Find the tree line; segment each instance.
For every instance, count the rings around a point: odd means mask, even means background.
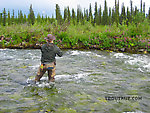
[[[90,9],[84,9],[84,11],[83,12],[80,6],[79,4],[76,12],[73,8],[71,9],[70,10],[69,6],[64,8],[63,14],[62,16],[60,8],[58,4],[56,4],[55,13],[55,19],[53,15],[50,19],[50,17],[46,15],[47,16],[40,15],[40,13],[39,12],[36,18],[31,4],[30,6],[29,13],[28,15],[24,14],[23,13],[20,9],[18,12],[18,14],[16,17],[15,15],[14,9],[12,15],[10,15],[10,10],[6,11],[6,9],[4,8],[2,13],[0,13],[0,25],[3,26],[17,24],[23,24],[28,23],[26,24],[32,25],[36,23],[54,23],[54,22],[60,25],[64,23],[67,23],[75,25],[81,24],[82,25],[86,24],[86,22],[88,22],[92,24],[93,26],[98,25],[111,25],[115,23],[116,24],[123,24],[127,25],[131,23],[133,23],[137,24],[145,20],[145,19],[149,19],[150,21],[150,6],[148,12],[146,15],[145,8],[145,1],[143,4],[142,0],[141,1],[140,5],[140,9],[137,9],[137,6],[133,7],[133,3],[132,0],[130,0],[130,7],[125,8],[124,3],[122,3],[121,9],[121,13],[119,10],[119,1],[115,0],[115,6],[112,8],[108,7],[107,5],[107,1],[105,0],[104,3],[104,9],[102,10],[101,4],[98,8],[98,5],[96,1],[95,4],[94,11],[92,11],[92,7],[90,3],[89,8]]]

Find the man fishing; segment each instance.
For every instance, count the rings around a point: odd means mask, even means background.
[[[35,82],[40,81],[40,80],[47,70],[48,72],[48,81],[50,82],[54,82],[55,80],[54,75],[55,77],[55,72],[56,60],[55,58],[57,54],[60,58],[63,54],[59,47],[58,47],[52,42],[55,40],[55,36],[51,35],[53,34],[48,34],[46,38],[45,38],[47,42],[46,44],[42,45],[41,50],[42,55],[41,56],[41,64],[39,68],[38,72],[35,78]]]

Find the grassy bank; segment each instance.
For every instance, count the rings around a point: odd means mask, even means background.
[[[98,49],[103,50],[122,51],[133,52],[133,53],[141,51],[146,51],[150,52],[150,26],[148,20],[145,19],[145,21],[136,25],[137,24],[123,25],[116,26],[118,25],[114,24],[111,26],[94,26],[87,22],[84,26],[79,24],[75,26],[64,23],[63,25],[49,24],[35,24],[30,26],[25,24],[20,25],[2,26],[1,25],[0,32],[0,48],[22,48],[20,49],[29,48],[40,48],[43,43],[46,43],[44,39],[45,36],[50,33],[55,35],[56,37],[55,44],[56,44],[61,48],[68,49],[66,48],[73,49]]]

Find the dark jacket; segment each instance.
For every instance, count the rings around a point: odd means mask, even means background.
[[[55,44],[51,43],[47,43],[45,44],[41,47],[42,56],[41,57],[41,62],[42,64],[46,64],[51,63],[56,61],[55,57],[56,57],[57,54],[60,58],[63,54],[62,52]]]

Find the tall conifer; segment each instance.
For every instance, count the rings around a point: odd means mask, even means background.
[[[67,15],[68,19],[69,24],[71,20],[71,16],[69,6],[67,7],[67,11],[68,17]]]
[[[72,17],[73,25],[75,25],[75,11],[76,10],[72,9]]]
[[[88,9],[86,9],[86,10],[87,19],[85,20],[89,21],[89,16]]]
[[[127,26],[131,20],[130,19],[130,14],[129,7],[127,7]]]
[[[102,21],[103,25],[108,25],[108,11],[107,4],[106,0],[105,1],[104,5],[103,16]]]
[[[15,20],[14,21],[15,17],[14,14],[15,16],[14,11],[13,9],[13,13],[11,19],[11,23],[14,24]]]
[[[89,21],[92,23],[93,22],[93,18],[92,11],[91,3],[90,2],[89,13]]]
[[[37,22],[40,23],[41,21],[41,17],[39,13],[37,15]]]
[[[141,7],[140,6],[141,10],[140,8],[141,12],[142,14],[142,0],[141,1],[141,5],[140,3]]]
[[[64,22],[66,20],[68,15],[67,12],[67,8],[64,8]]]
[[[109,8],[109,23],[107,24],[111,25],[112,21],[112,19],[111,14],[112,16],[111,12],[111,8]]]
[[[150,8],[149,6],[148,17],[150,21]]]
[[[60,10],[60,8],[58,4],[56,4],[56,19],[58,23],[58,24],[62,24],[62,16]]]
[[[8,25],[12,24],[11,23],[10,15],[10,11],[8,9],[8,17],[7,22],[8,20]]]
[[[77,23],[79,23],[80,19],[80,9],[78,5],[77,12]]]
[[[3,18],[2,20],[2,13],[0,13],[0,27],[2,23]]]
[[[143,14],[145,18],[145,1],[143,4]]]
[[[7,20],[6,11],[4,7],[3,14],[3,26],[6,26],[6,18]]]
[[[21,10],[20,11],[20,23],[23,23],[23,14]]]
[[[99,21],[98,25],[100,25],[102,22],[102,15],[101,4],[100,7],[98,11],[98,15]]]
[[[98,15],[97,6],[97,2],[95,2],[95,6],[94,19],[94,24],[95,22],[98,26]]]
[[[113,8],[112,11],[112,25],[115,21],[115,8]]]
[[[33,25],[35,22],[35,17],[34,12],[32,8],[32,4],[31,3],[30,8],[29,12],[30,12],[28,17],[29,19],[28,18],[29,23]]]
[[[131,7],[130,12],[131,12],[130,15],[130,23],[132,23],[133,17],[133,4],[132,0],[130,0],[130,9]]]
[[[26,23],[26,14],[24,14],[23,19],[23,23]]]

